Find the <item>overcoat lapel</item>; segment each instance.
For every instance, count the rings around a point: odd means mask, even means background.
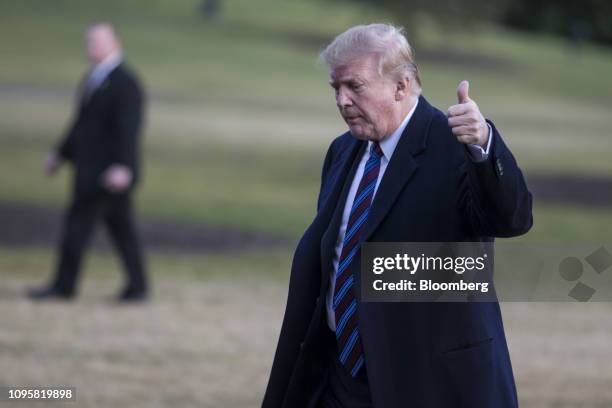
[[[421,95],[416,109],[401,137],[391,158],[375,196],[362,236],[362,241],[367,241],[393,206],[401,191],[417,170],[418,166],[415,157],[426,149],[427,137],[433,113],[433,108]]]
[[[325,282],[332,265],[332,261],[341,220],[344,207],[351,184],[353,178],[364,150],[368,143],[354,138],[350,146],[338,161],[337,172],[338,176],[335,181],[334,190],[327,202],[328,210],[333,211],[329,224],[324,233],[321,240],[321,271]]]

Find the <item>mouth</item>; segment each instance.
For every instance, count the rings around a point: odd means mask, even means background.
[[[353,123],[361,119],[361,116],[357,115],[352,115],[354,116],[345,116],[344,118],[347,123]]]

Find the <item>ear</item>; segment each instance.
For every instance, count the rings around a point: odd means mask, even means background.
[[[402,100],[408,95],[409,91],[410,82],[409,78],[403,77],[396,81],[395,86],[395,99],[396,101],[400,101]]]

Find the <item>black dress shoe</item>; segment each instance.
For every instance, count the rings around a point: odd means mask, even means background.
[[[41,288],[35,288],[28,290],[27,295],[30,299],[38,301],[49,300],[69,300],[73,298],[74,294],[66,291],[62,291],[52,286],[48,286]]]
[[[143,302],[148,299],[148,292],[144,290],[125,290],[117,297],[117,301],[121,303],[132,303]]]

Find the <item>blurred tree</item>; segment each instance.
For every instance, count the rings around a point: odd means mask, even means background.
[[[426,0],[350,0],[355,2],[382,7],[389,11],[396,21],[404,24],[409,35],[412,39],[416,36],[419,22],[425,21],[420,17],[425,15],[431,19],[439,23],[441,28],[450,31],[456,28],[467,28],[471,22],[479,20],[499,21],[504,15],[510,4],[511,0]]]
[[[612,2],[608,0],[584,0],[580,1],[564,0],[515,0],[510,6],[501,21],[511,26],[532,31],[547,32],[562,35],[577,43],[587,40],[593,40],[604,43],[612,44]]]
[[[544,32],[562,35],[577,43],[589,40],[612,44],[612,0],[514,0],[436,0],[349,0],[356,2],[382,7],[389,11],[395,20],[405,25],[409,35],[413,40],[418,31],[418,25],[423,14],[433,18],[444,29],[469,28],[471,23],[477,20],[501,23],[512,27],[531,31]]]

